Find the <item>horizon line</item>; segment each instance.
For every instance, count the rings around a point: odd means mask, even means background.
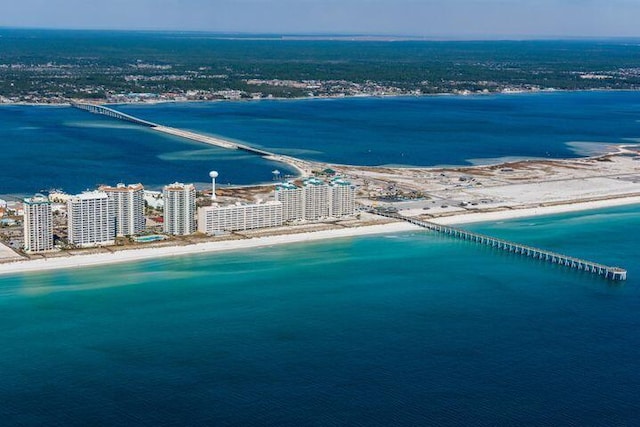
[[[282,32],[260,31],[256,32],[242,31],[227,31],[192,29],[175,29],[121,28],[79,27],[58,27],[0,26],[0,31],[5,30],[80,32],[102,32],[174,34],[206,34],[220,36],[237,36],[235,37],[220,37],[232,40],[237,39],[249,40],[254,39],[283,40],[302,41],[308,39],[343,41],[547,41],[610,40],[640,40],[640,36],[602,35],[595,36],[577,35],[503,35],[495,34],[491,35],[465,34],[454,35],[450,34],[414,35],[410,34],[345,32],[310,32],[306,33],[294,32]]]

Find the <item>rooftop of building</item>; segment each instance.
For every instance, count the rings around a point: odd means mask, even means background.
[[[193,184],[187,184],[176,182],[171,184],[170,184],[163,187],[163,190],[167,191],[171,191],[173,190],[175,191],[188,190],[196,189],[195,188]]]
[[[330,185],[339,186],[352,186],[351,182],[347,181],[342,178],[334,178],[330,183]]]
[[[280,183],[276,185],[276,189],[287,190],[295,190],[299,188],[299,187],[294,184],[290,182],[285,182],[287,183]]]
[[[326,185],[326,183],[324,181],[317,178],[312,177],[303,181],[303,185],[308,186],[312,185],[315,186],[319,186]]]
[[[270,200],[268,201],[262,201],[254,203],[244,203],[238,202],[225,204],[215,203],[209,206],[200,207],[202,209],[209,210],[222,209],[226,209],[236,207],[243,207],[266,206],[277,206],[283,203],[279,201]]]
[[[125,185],[124,183],[118,183],[115,187],[106,185],[102,185],[97,189],[101,191],[116,192],[123,192],[143,190],[144,188],[141,183]]]
[[[41,194],[36,194],[32,197],[24,199],[24,203],[27,204],[31,205],[38,204],[49,204],[50,202],[48,197]]]
[[[88,191],[75,195],[70,198],[70,200],[84,200],[101,199],[108,198],[107,194],[103,191],[93,190],[95,191]]]

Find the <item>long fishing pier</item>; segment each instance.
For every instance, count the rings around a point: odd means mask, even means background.
[[[551,263],[586,272],[599,275],[607,279],[615,281],[623,281],[627,279],[627,271],[621,268],[609,266],[529,246],[481,234],[454,227],[442,225],[431,222],[403,216],[395,213],[376,211],[370,211],[371,213],[382,216],[405,221],[423,228],[442,234],[463,240],[465,240],[499,249],[508,252],[521,255]]]

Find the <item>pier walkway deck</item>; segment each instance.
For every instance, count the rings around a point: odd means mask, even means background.
[[[608,279],[616,281],[623,281],[627,279],[627,271],[621,268],[609,266],[533,247],[477,233],[454,227],[442,225],[431,222],[403,216],[395,213],[382,212],[378,211],[371,211],[371,213],[382,216],[405,221],[441,234],[447,235],[452,237],[485,245],[509,252],[556,264],[602,276]]]

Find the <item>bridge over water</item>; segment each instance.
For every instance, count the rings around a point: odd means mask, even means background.
[[[287,156],[281,155],[247,145],[186,130],[165,126],[138,118],[102,105],[83,103],[72,103],[71,106],[78,109],[124,121],[147,127],[159,132],[227,149],[240,150],[264,157],[268,157],[272,160],[285,163],[300,171],[304,175],[308,168],[304,161]]]
[[[627,271],[619,267],[613,267],[533,247],[477,233],[454,227],[442,225],[427,221],[420,220],[403,216],[398,214],[378,211],[370,211],[371,213],[382,216],[405,221],[444,235],[481,244],[509,252],[578,270],[599,275],[605,278],[616,281],[624,281],[627,277]]]
[[[151,122],[140,119],[135,117],[115,110],[104,106],[94,104],[80,103],[72,103],[71,105],[72,107],[87,111],[96,114],[104,115],[109,117],[134,123],[140,125],[150,127],[158,127],[159,125]]]

